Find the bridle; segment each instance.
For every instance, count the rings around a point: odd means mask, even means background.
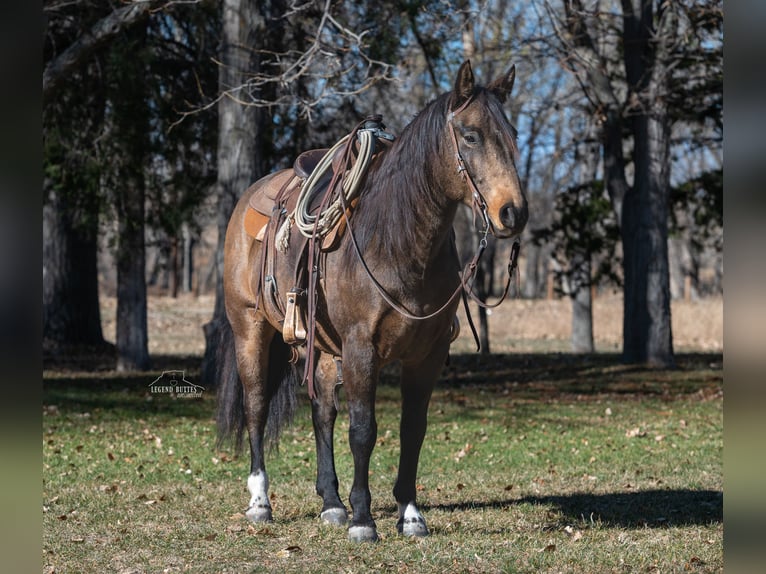
[[[471,205],[475,220],[477,214],[481,215],[484,225],[482,242],[486,243],[486,238],[489,231],[494,234],[494,228],[488,215],[488,207],[486,201],[476,185],[466,165],[466,163],[460,151],[454,124],[454,118],[468,107],[473,100],[473,95],[464,101],[461,105],[447,115],[447,123],[457,165],[457,171],[469,188],[472,195],[472,201]]]

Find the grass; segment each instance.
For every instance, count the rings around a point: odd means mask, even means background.
[[[621,365],[615,355],[528,354],[454,357],[433,397],[418,481],[419,499],[433,535],[418,541],[395,535],[396,510],[391,493],[398,460],[398,388],[392,383],[394,372],[386,372],[379,391],[378,411],[379,435],[370,470],[374,513],[381,539],[377,545],[348,543],[345,532],[319,524],[320,499],[314,494],[315,453],[308,404],[304,395],[294,425],[284,433],[279,451],[267,456],[275,523],[251,526],[244,517],[248,457],[215,451],[214,394],[207,390],[201,399],[178,399],[146,392],[156,373],[120,375],[109,372],[46,371],[43,389],[43,560],[47,572],[567,572],[721,572],[723,567],[722,375],[720,354],[680,355],[677,371],[646,370]],[[336,431],[336,461],[344,499],[350,487],[351,459],[346,442],[349,421],[342,411]],[[197,377],[192,359],[177,359],[191,381]]]

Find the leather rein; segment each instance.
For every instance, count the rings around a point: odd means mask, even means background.
[[[374,276],[365,261],[354,234],[346,205],[343,205],[343,213],[351,240],[360,263],[381,297],[399,314],[411,320],[425,320],[433,318],[447,309],[457,296],[462,294],[466,315],[477,346],[477,353],[482,347],[467,304],[466,293],[480,306],[489,309],[499,306],[507,296],[514,271],[517,267],[520,242],[518,238],[513,242],[508,263],[508,277],[501,298],[494,304],[486,304],[473,292],[472,283],[479,262],[487,246],[487,237],[489,232],[495,233],[487,212],[488,208],[486,201],[476,185],[459,150],[453,119],[469,105],[473,98],[471,97],[447,115],[447,122],[457,164],[457,170],[472,192],[472,208],[475,222],[477,214],[481,216],[484,226],[477,250],[470,262],[464,268],[460,276],[460,284],[440,308],[426,315],[413,315],[396,302]]]

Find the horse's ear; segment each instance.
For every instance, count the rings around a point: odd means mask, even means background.
[[[515,65],[512,65],[508,72],[491,82],[487,88],[498,97],[498,98],[504,104],[508,96],[511,92],[515,81],[516,70],[515,69]]]
[[[459,68],[456,79],[454,89],[454,95],[452,105],[453,111],[460,107],[467,100],[473,95],[474,89],[474,77],[471,66],[470,61],[466,60]]]

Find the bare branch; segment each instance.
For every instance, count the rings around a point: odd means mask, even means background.
[[[66,49],[52,60],[46,64],[43,74],[43,99],[46,100],[51,96],[62,80],[99,48],[108,42],[121,31],[141,21],[148,13],[153,4],[147,1],[131,3],[116,9],[111,13],[97,22],[93,27],[76,40]]]

